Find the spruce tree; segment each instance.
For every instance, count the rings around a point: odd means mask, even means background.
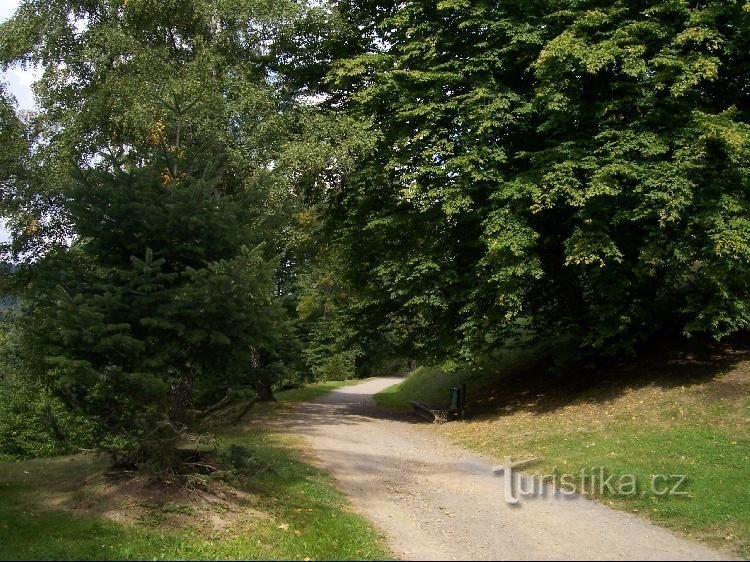
[[[274,263],[266,259],[248,218],[250,203],[244,194],[234,196],[218,193],[216,179],[210,177],[165,183],[159,172],[145,168],[117,174],[97,172],[84,175],[70,190],[69,214],[78,237],[72,247],[52,252],[36,267],[33,291],[27,298],[27,319],[35,351],[44,358],[51,382],[70,407],[96,421],[100,442],[121,460],[133,464],[152,463],[162,467],[175,467],[177,445],[205,408],[234,390],[253,387],[262,392],[268,390],[257,383],[283,374],[283,359],[278,352],[285,329],[285,313],[274,296]]]

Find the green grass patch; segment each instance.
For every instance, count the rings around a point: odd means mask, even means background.
[[[519,450],[529,451],[521,455],[539,455],[544,460],[530,470],[538,474],[565,473],[574,477],[579,490],[583,488],[592,496],[610,506],[646,516],[655,522],[689,536],[705,540],[715,546],[733,549],[746,557],[750,554],[750,473],[747,469],[750,436],[739,437],[735,432],[688,423],[664,427],[643,426],[636,423],[627,423],[591,431],[549,433],[538,437],[528,436],[518,448],[500,445],[501,435],[494,435],[488,442],[464,434],[465,441],[474,448],[497,455],[508,455],[518,458]],[[635,493],[623,495],[617,493],[619,477],[632,474],[638,486]],[[601,469],[606,476],[613,475],[614,494],[601,485]],[[662,495],[663,491],[681,483],[678,496]],[[582,469],[588,469],[583,483],[581,476]]]
[[[155,503],[148,501],[148,494],[125,487],[102,486],[105,460],[88,455],[0,464],[0,560],[44,559],[380,559],[391,557],[381,538],[367,521],[350,511],[344,498],[333,486],[324,473],[298,460],[295,443],[286,438],[256,430],[223,436],[224,446],[238,445],[251,454],[249,474],[219,487],[219,493],[209,502],[194,502],[195,495]],[[223,501],[232,490],[233,501]]]
[[[444,407],[448,404],[450,388],[460,384],[470,378],[465,372],[449,372],[436,367],[419,367],[402,382],[387,388],[374,396],[374,400],[378,406],[395,411],[402,411],[411,409],[410,400],[420,400],[436,406]]]
[[[452,385],[469,383],[469,411],[474,413],[468,421],[424,427],[468,447],[501,460],[507,456],[517,460],[539,457],[543,460],[526,470],[539,475],[569,474],[581,490],[581,470],[588,469],[586,489],[591,491],[591,467],[603,468],[607,475],[633,475],[639,487],[635,495],[622,496],[597,489],[593,496],[607,505],[642,515],[661,525],[750,558],[750,440],[750,361],[708,363],[687,361],[635,364],[625,371],[600,372],[595,379],[536,380],[525,368],[521,377],[476,375],[466,372],[445,373],[433,368],[422,368],[398,385],[375,396],[379,405],[394,409],[409,408],[409,400],[438,401]],[[687,475],[682,495],[662,496],[652,492],[653,475]]]
[[[486,390],[496,385],[498,380],[520,369],[529,369],[538,359],[539,354],[535,349],[519,351],[506,351],[479,367],[469,368],[452,363],[441,366],[421,366],[406,377],[403,382],[385,389],[373,397],[378,406],[393,411],[402,411],[411,409],[410,401],[417,400],[442,408],[448,407],[450,399],[450,388],[466,384],[468,397],[473,404],[477,404],[486,399]]]

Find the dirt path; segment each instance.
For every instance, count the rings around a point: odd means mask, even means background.
[[[515,507],[505,502],[503,478],[492,474],[493,461],[449,444],[408,422],[378,418],[373,406],[372,395],[399,381],[392,378],[378,378],[335,391],[313,402],[301,404],[294,412],[271,422],[276,429],[304,436],[323,467],[331,474],[358,510],[382,530],[395,553],[403,559],[438,560],[526,559],[531,560],[569,559],[715,560],[732,558],[630,515],[612,510],[585,498],[554,496],[523,498]]]

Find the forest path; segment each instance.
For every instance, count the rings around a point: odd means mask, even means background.
[[[517,505],[506,504],[503,477],[492,473],[493,460],[450,444],[405,420],[385,419],[374,406],[372,395],[400,381],[394,378],[374,378],[357,385],[341,388],[311,402],[302,403],[291,412],[268,422],[274,429],[303,437],[322,468],[329,472],[357,510],[373,522],[383,532],[395,554],[404,559],[429,560],[547,560],[551,559],[604,560],[710,560],[733,559],[728,555],[676,535],[637,517],[613,510],[586,498],[547,494],[541,497],[522,497]]]

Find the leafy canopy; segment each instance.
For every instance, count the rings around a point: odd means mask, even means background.
[[[750,97],[750,14],[744,1],[543,1],[448,2],[338,2],[343,42],[359,29],[358,52],[332,62],[326,86],[334,103],[371,120],[379,137],[378,148],[341,197],[330,216],[349,265],[349,278],[359,292],[357,310],[365,331],[393,334],[406,348],[434,359],[456,354],[471,359],[506,342],[513,335],[562,338],[572,350],[616,352],[658,333],[707,334],[717,339],[750,327]]]

